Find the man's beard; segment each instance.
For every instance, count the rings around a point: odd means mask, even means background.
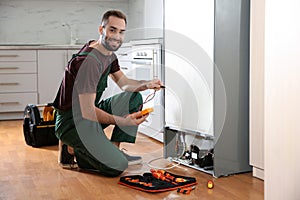
[[[108,38],[105,36],[103,37],[102,38],[101,43],[105,48],[106,49],[109,51],[116,51],[121,47],[122,43],[122,41],[120,40],[116,40],[112,38]],[[109,44],[111,43],[109,42],[119,42],[119,44],[117,46]]]

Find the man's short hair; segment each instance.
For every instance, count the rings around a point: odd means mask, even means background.
[[[127,22],[125,14],[124,15],[121,11],[117,10],[110,10],[105,13],[104,14],[101,21],[101,25],[104,26],[108,23],[108,20],[110,16],[114,16],[118,18],[124,19],[126,26],[127,24]]]

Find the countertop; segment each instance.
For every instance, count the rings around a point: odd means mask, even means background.
[[[84,44],[77,45],[59,44],[0,44],[0,50],[43,50],[60,49],[80,49],[83,45]]]
[[[68,44],[0,44],[0,50],[51,50],[51,49],[55,50],[62,49],[60,50],[69,49],[79,49],[85,44],[78,44],[74,45]],[[162,38],[150,38],[152,39],[137,40],[133,40],[129,42],[124,42],[122,45],[122,47],[129,47],[137,45],[142,45],[153,44],[162,43]]]

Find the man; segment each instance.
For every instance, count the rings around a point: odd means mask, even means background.
[[[62,143],[60,155],[60,164],[64,167],[72,167],[75,155],[78,166],[83,169],[96,171],[106,176],[118,176],[131,164],[137,164],[142,162],[141,157],[137,156],[131,156],[119,150],[120,142],[127,142],[134,143],[136,136],[138,125],[145,121],[148,115],[140,116],[140,108],[143,103],[142,96],[137,92],[149,89],[159,90],[161,85],[160,80],[139,81],[127,78],[120,69],[116,55],[113,52],[118,50],[123,41],[127,23],[126,17],[122,12],[115,10],[111,10],[104,13],[99,30],[100,37],[98,41],[90,41],[82,47],[80,51],[70,60],[66,69],[65,74],[54,103],[56,110],[56,134]],[[105,100],[101,100],[101,96],[107,85],[107,78],[108,74],[112,79],[124,92]],[[102,130],[111,124],[115,125],[110,141]]]

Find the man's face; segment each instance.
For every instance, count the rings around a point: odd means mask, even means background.
[[[102,35],[101,44],[109,51],[117,51],[122,44],[124,40],[124,36],[126,27],[125,21],[123,19],[112,16],[110,16],[107,23],[103,28],[102,31]]]

